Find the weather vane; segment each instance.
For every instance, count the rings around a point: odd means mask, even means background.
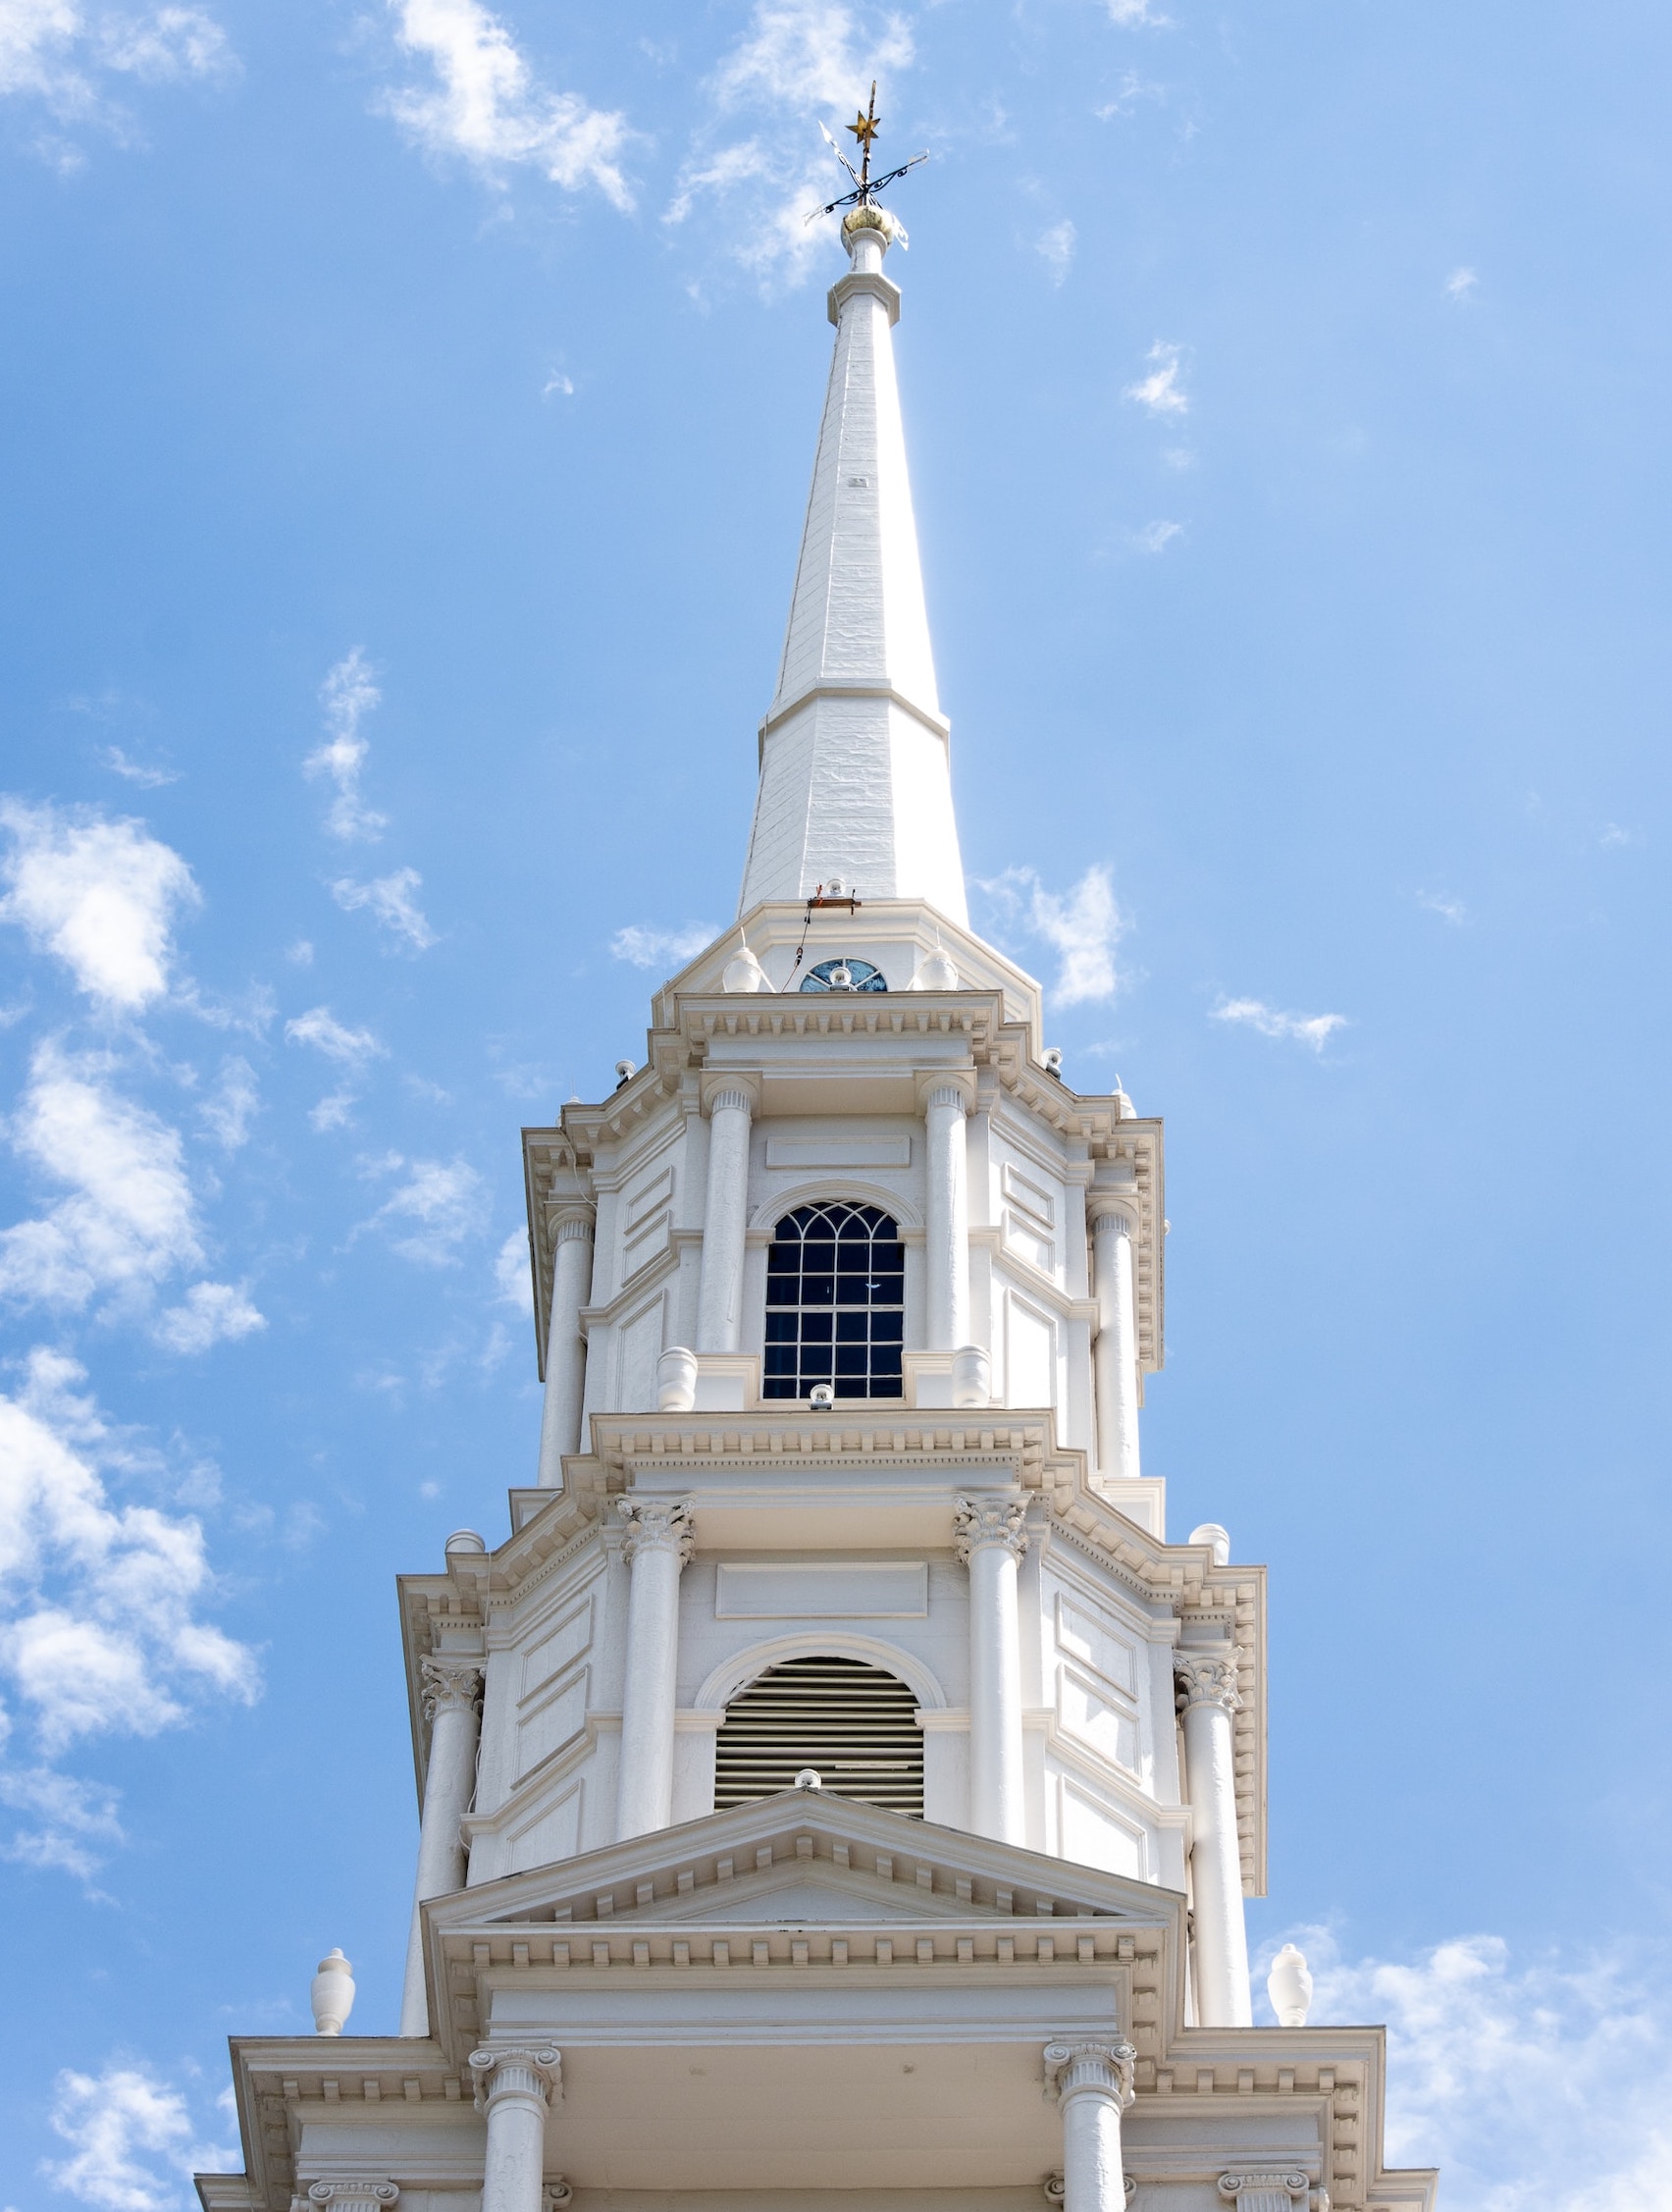
[[[849,206],[874,206],[877,193],[929,157],[924,150],[903,164],[874,179],[870,175],[871,146],[881,131],[875,108],[876,82],[872,82],[868,111],[858,112],[855,122],[845,127],[855,137],[862,158],[857,171],[828,129],[821,122],[820,132],[853,183],[854,189],[808,213],[808,222]]]

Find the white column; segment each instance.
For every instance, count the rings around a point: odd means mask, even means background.
[[[459,1826],[474,1797],[483,1671],[480,1661],[426,1659],[422,1662],[423,1710],[431,1728],[415,1885],[399,2028],[402,2035],[423,2036],[431,2032],[425,1978],[420,1909],[424,1901],[464,1887],[467,1858]]]
[[[992,1501],[960,1499],[954,1511],[958,1554],[969,1571],[970,1826],[975,1832],[1017,1845],[1025,1844],[1018,1589],[1019,1564],[1027,1548],[1024,1503],[1019,1500]]]
[[[742,1087],[717,1090],[709,1103],[710,1126],[699,1304],[699,1352],[729,1352],[738,1349],[741,1326],[741,1298],[746,1231],[750,1134],[754,1101]]]
[[[671,1819],[677,1675],[679,1576],[695,1543],[689,1501],[618,1500],[626,1536],[623,1549],[631,1573],[618,1785],[617,1840],[669,1826]]]
[[[580,1334],[579,1315],[590,1294],[593,1251],[593,1208],[578,1205],[560,1210],[553,1226],[553,1267],[546,1360],[546,1380],[538,1477],[539,1487],[560,1488],[562,1456],[580,1450],[587,1347]]]
[[[487,2115],[487,2138],[481,2212],[542,2212],[546,2122],[549,2105],[561,2097],[561,2058],[555,2047],[481,2047],[470,2055],[477,2109]]]
[[[925,1239],[927,1349],[956,1350],[967,1342],[969,1329],[969,1278],[967,1205],[967,1102],[962,1086],[946,1082],[931,1088],[925,1102],[927,1148]]]
[[[1094,1286],[1098,1311],[1098,1332],[1094,1352],[1098,1472],[1106,1478],[1126,1480],[1139,1476],[1137,1335],[1131,1223],[1123,1211],[1107,1210],[1097,1214],[1094,1224]]]
[[[1108,2041],[1060,2040],[1044,2047],[1047,2078],[1055,2089],[1062,2108],[1064,2142],[1064,2212],[1123,2212],[1126,2201],[1121,2138],[1122,2116],[1132,2102],[1136,2053],[1130,2044],[1119,2038]]]
[[[1192,1815],[1191,1863],[1197,2024],[1204,2027],[1251,2026],[1251,2008],[1235,1794],[1233,1715],[1240,1703],[1236,1687],[1236,1653],[1226,1655],[1175,1654],[1175,1668],[1183,1719],[1187,1795]]]

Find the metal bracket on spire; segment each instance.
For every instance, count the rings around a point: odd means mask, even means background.
[[[872,143],[881,132],[875,109],[876,81],[872,82],[868,111],[859,111],[855,122],[845,127],[855,136],[862,154],[862,164],[857,172],[827,128],[821,122],[820,132],[853,183],[854,189],[808,213],[807,223],[849,206],[875,206],[877,193],[929,157],[926,150],[874,180],[868,173]]]

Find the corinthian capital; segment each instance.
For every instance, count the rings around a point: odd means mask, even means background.
[[[480,1705],[484,1676],[481,1661],[426,1658],[421,1661],[422,1707],[426,1718],[433,1722],[439,1712],[478,1712]]]
[[[617,1500],[617,1512],[625,1527],[624,1554],[629,1562],[641,1552],[666,1551],[675,1554],[681,1566],[688,1560],[695,1546],[695,1532],[690,1501],[630,1499]]]
[[[1046,2044],[1043,2055],[1047,2080],[1060,2101],[1084,2091],[1114,2096],[1123,2112],[1133,2102],[1136,2054],[1133,2045],[1119,2037],[1109,2040],[1061,2040]]]
[[[486,2112],[502,2099],[518,2098],[535,2103],[542,2111],[561,2097],[561,2052],[554,2047],[543,2044],[528,2046],[486,2046],[471,2053],[468,2061],[474,2081],[474,2100],[477,2110]]]
[[[954,1516],[957,1555],[967,1565],[974,1552],[996,1544],[1007,1548],[1018,1561],[1025,1554],[1029,1542],[1025,1529],[1026,1504],[1021,1499],[996,1501],[960,1499],[955,1501]]]
[[[1234,1650],[1228,1654],[1206,1656],[1175,1654],[1175,1676],[1177,1689],[1176,1705],[1180,1712],[1205,1706],[1217,1706],[1230,1713],[1239,1710],[1241,1701],[1237,1688],[1237,1662],[1241,1653]]]
[[[1293,2212],[1307,2203],[1311,2192],[1309,2178],[1303,2171],[1285,2170],[1227,2172],[1218,2179],[1218,2190],[1223,2199],[1238,2208],[1238,2212]]]

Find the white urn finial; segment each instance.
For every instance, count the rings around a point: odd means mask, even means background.
[[[321,1962],[311,1984],[311,2003],[317,2034],[335,2036],[340,2033],[352,2010],[356,1991],[351,1966],[340,1948],[334,1948]]]
[[[1280,2026],[1297,2028],[1306,2025],[1314,1984],[1303,1954],[1293,1943],[1285,1943],[1277,1955],[1267,1978],[1267,1992]]]

